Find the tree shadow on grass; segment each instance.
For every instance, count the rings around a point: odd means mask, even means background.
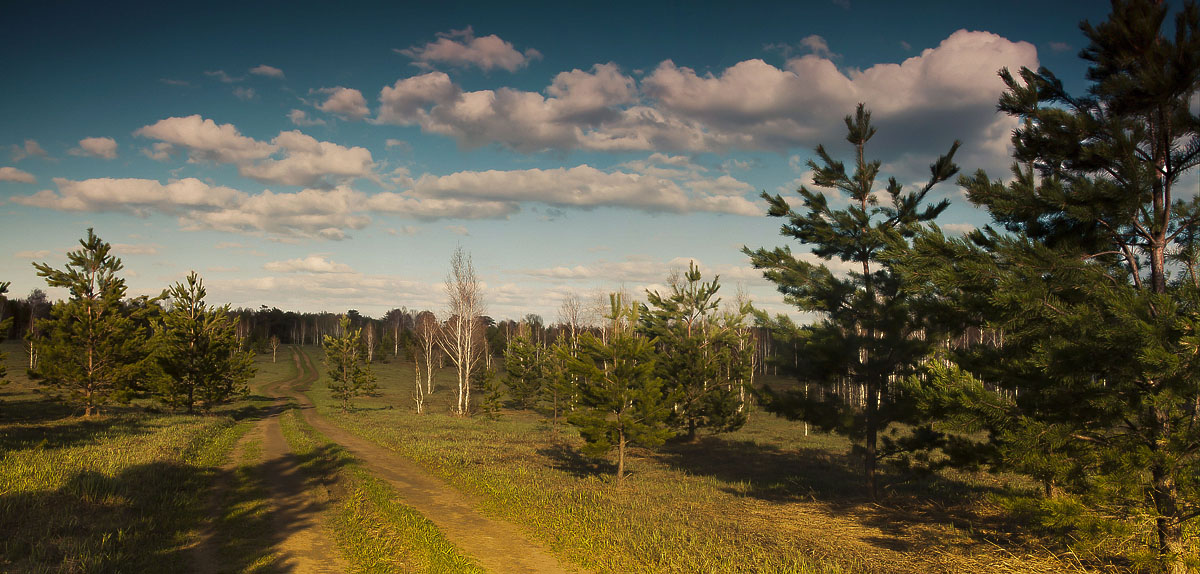
[[[584,478],[595,476],[616,475],[617,465],[608,460],[592,458],[584,455],[578,450],[563,442],[557,442],[552,445],[538,449],[536,453],[550,461],[550,467],[569,474],[578,478]]]
[[[113,476],[90,470],[76,472],[57,489],[0,494],[0,570],[20,572],[66,571],[75,572],[289,572],[295,570],[297,555],[308,549],[280,549],[280,544],[293,532],[311,526],[328,505],[304,494],[345,465],[345,456],[326,445],[302,456],[293,454],[229,470],[171,462],[157,462],[133,466]],[[212,532],[212,538],[197,545],[198,532]]]
[[[120,435],[125,436],[143,435],[151,432],[146,419],[140,416],[104,416],[93,418],[62,419],[55,421],[35,421],[14,423],[5,426],[0,434],[0,453],[7,451],[34,448],[56,449],[73,447],[96,442],[100,436]]]
[[[75,473],[57,490],[9,493],[0,496],[0,531],[7,534],[0,538],[0,561],[13,571],[158,572],[190,570],[190,558],[185,551],[186,542],[198,510],[191,493],[213,479],[218,471],[181,464],[156,462],[132,467],[114,476],[88,470]]]
[[[222,500],[222,514],[212,526],[216,533],[212,546],[216,546],[221,571],[290,572],[295,570],[299,561],[320,562],[329,558],[316,547],[285,547],[284,542],[294,533],[314,526],[329,504],[324,499],[311,496],[312,489],[327,487],[328,482],[349,459],[336,445],[325,444],[302,456],[292,453],[255,464],[241,466],[231,471]]]
[[[716,436],[705,436],[692,443],[669,442],[654,455],[663,463],[691,474],[715,478],[725,483],[724,490],[739,496],[748,496],[775,503],[806,502],[817,504],[831,515],[849,517],[862,524],[878,528],[884,536],[865,537],[864,541],[877,547],[897,551],[944,547],[952,537],[958,543],[991,547],[998,538],[1020,543],[1029,541],[1019,527],[999,516],[980,514],[978,503],[985,495],[1001,492],[1001,488],[969,484],[933,473],[927,474],[905,473],[883,465],[880,469],[881,499],[874,502],[866,496],[862,466],[857,457],[822,449],[786,449],[749,440],[734,440]]]

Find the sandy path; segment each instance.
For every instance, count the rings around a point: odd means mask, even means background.
[[[484,516],[476,510],[477,504],[470,497],[428,473],[413,462],[393,451],[346,431],[318,415],[310,400],[301,391],[318,378],[307,355],[293,351],[293,357],[302,374],[291,388],[291,395],[299,406],[306,421],[330,440],[339,444],[355,456],[364,467],[393,486],[406,504],[414,508],[439,527],[448,539],[490,571],[500,573],[562,573],[569,572],[553,556],[512,524]]]
[[[240,465],[253,464],[252,475],[263,483],[270,496],[271,551],[278,553],[271,570],[299,574],[341,573],[346,571],[345,563],[333,542],[332,535],[320,522],[320,517],[330,497],[323,483],[328,477],[310,477],[305,475],[298,457],[292,453],[282,433],[279,417],[286,409],[287,397],[280,391],[302,382],[306,374],[302,370],[296,378],[267,385],[262,391],[276,400],[270,412],[239,440],[222,469],[222,476],[215,488],[210,506],[210,516],[216,518],[221,512],[222,502]],[[194,552],[194,563],[199,574],[216,574],[227,570],[228,565],[223,564],[218,553],[218,540],[214,519],[204,530]],[[261,444],[261,453],[256,462],[243,461],[247,445],[253,443]]]

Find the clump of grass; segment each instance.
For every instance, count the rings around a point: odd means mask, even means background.
[[[414,509],[399,502],[395,490],[357,465],[349,454],[334,445],[296,415],[296,410],[290,410],[281,417],[281,428],[294,453],[305,461],[302,466],[319,477],[324,469],[337,468],[338,495],[329,514],[331,529],[353,572],[367,572],[483,573],[482,569],[445,538],[435,525]]]

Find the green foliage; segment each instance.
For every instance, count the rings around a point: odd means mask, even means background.
[[[815,150],[822,163],[809,160],[815,186],[844,193],[848,207],[834,211],[826,194],[799,187],[804,209],[797,212],[783,197],[764,194],[770,216],[786,218],[780,232],[810,247],[814,256],[851,265],[854,271],[837,275],[827,266],[795,257],[789,248],[744,250],[755,267],[764,270],[764,276],[775,283],[787,301],[820,317],[816,323],[785,334],[799,341],[804,362],[799,373],[801,381],[830,389],[848,383],[862,389],[863,405],[832,393],[821,395],[767,392],[766,407],[790,418],[801,418],[825,428],[845,433],[863,446],[868,494],[876,496],[875,471],[878,433],[907,412],[889,386],[889,381],[911,375],[930,352],[933,326],[922,311],[926,304],[894,269],[894,252],[905,252],[915,231],[947,209],[947,200],[923,206],[929,190],[958,172],[952,158],[960,143],[955,142],[948,153],[932,164],[929,181],[916,192],[905,192],[895,178],[890,178],[882,195],[873,188],[882,164],[865,160],[864,147],[875,133],[868,111],[860,103],[854,116],[846,116],[847,139],[856,149],[852,174],[821,145]],[[879,194],[888,198],[891,205],[879,205]]]
[[[339,321],[339,336],[325,335],[323,344],[328,378],[328,385],[335,398],[339,400],[343,411],[350,409],[352,399],[358,396],[371,393],[376,390],[375,377],[370,367],[364,342],[361,337],[361,329],[350,329],[350,319],[346,316],[342,316]]]
[[[674,405],[670,419],[671,426],[684,430],[689,440],[695,439],[697,428],[707,428],[714,432],[729,432],[740,428],[746,420],[743,386],[750,382],[751,354],[739,351],[745,346],[739,344],[748,334],[742,327],[750,308],[741,309],[736,313],[718,314],[720,299],[716,297],[720,288],[718,276],[709,282],[701,282],[702,274],[692,262],[683,282],[673,281],[670,293],[664,296],[655,291],[647,293],[648,304],[641,307],[639,330],[654,341],[656,352],[656,375],[663,380],[665,394]]]
[[[492,418],[496,418],[502,406],[505,388],[494,368],[487,367],[475,370],[472,374],[472,385],[482,392],[482,399],[480,403],[480,409],[486,415]]]
[[[605,343],[589,332],[580,337],[580,346],[576,355],[565,353],[562,357],[570,374],[578,379],[578,409],[567,420],[577,427],[586,443],[584,452],[593,456],[607,455],[615,446],[618,452],[618,481],[624,478],[626,447],[630,444],[653,446],[661,444],[671,433],[664,425],[670,409],[664,400],[661,382],[655,375],[655,353],[650,341],[632,332],[638,318],[637,305],[626,306],[618,295],[612,295],[612,328]]]
[[[545,348],[530,341],[528,337],[522,334],[509,340],[504,359],[505,383],[514,402],[521,408],[532,408],[543,391],[543,387],[547,384]]]
[[[1014,134],[1013,181],[993,181],[983,171],[960,180],[972,202],[986,208],[1003,231],[987,228],[964,239],[948,239],[934,230],[918,239],[920,256],[908,263],[910,276],[919,277],[946,303],[946,317],[962,325],[978,325],[1005,333],[1003,344],[971,347],[958,354],[957,363],[1013,399],[1003,420],[982,417],[1004,466],[1039,478],[1049,492],[1060,487],[1118,517],[1153,516],[1155,547],[1162,565],[1175,573],[1185,569],[1183,524],[1200,513],[1200,425],[1200,296],[1196,274],[1197,200],[1179,201],[1175,186],[1200,163],[1200,120],[1188,107],[1200,87],[1200,10],[1191,2],[1178,12],[1172,34],[1164,28],[1169,6],[1147,0],[1114,1],[1109,21],[1081,26],[1090,43],[1080,55],[1089,62],[1090,94],[1077,98],[1047,69],[1000,73],[1008,87],[999,109],[1025,122]]]
[[[111,246],[89,230],[87,238],[80,241],[81,249],[69,252],[67,266],[61,271],[41,262],[33,265],[50,287],[60,287],[69,290],[70,298],[52,306],[50,319],[45,321],[42,336],[37,340],[39,360],[33,374],[69,402],[82,407],[89,416],[109,401],[127,399],[136,389],[136,383],[144,376],[149,355],[147,327],[151,316],[157,307],[144,297],[127,303],[123,300],[126,290],[124,280],[116,275],[122,268],[121,260],[110,254]]]
[[[159,391],[160,397],[169,405],[192,412],[198,400],[207,412],[215,405],[227,402],[248,392],[247,382],[254,376],[253,353],[241,350],[236,334],[236,319],[230,314],[229,306],[211,308],[204,302],[205,292],[202,280],[192,271],[184,283],[177,283],[164,293],[162,297],[170,300],[171,308],[162,315],[162,325],[155,338],[155,357],[164,375]],[[273,343],[278,344],[278,337],[272,337]]]

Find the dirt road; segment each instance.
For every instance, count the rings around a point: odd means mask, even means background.
[[[487,570],[499,573],[562,573],[581,570],[567,570],[556,558],[512,524],[484,516],[477,511],[477,503],[470,497],[428,473],[411,461],[394,452],[336,426],[319,415],[311,402],[302,391],[317,378],[316,371],[307,355],[293,351],[293,357],[302,375],[281,391],[289,393],[300,409],[306,421],[330,440],[341,445],[356,457],[361,465],[396,489],[404,503],[414,508],[439,527],[445,536],[465,553],[475,558]]]

